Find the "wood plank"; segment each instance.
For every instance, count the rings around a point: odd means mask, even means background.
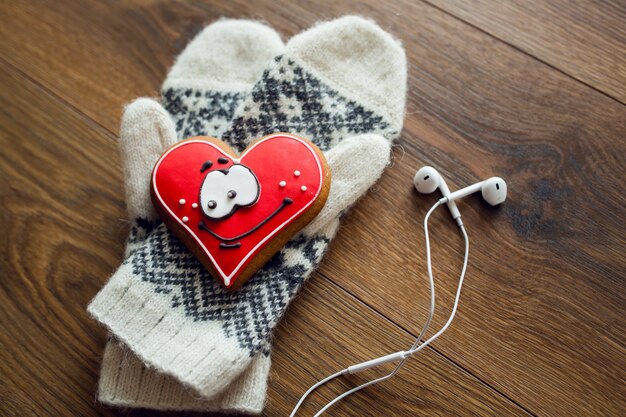
[[[120,262],[127,228],[124,210],[122,183],[116,145],[107,132],[67,107],[25,78],[4,65],[0,65],[1,143],[5,152],[0,154],[2,215],[0,225],[4,238],[0,242],[0,267],[5,278],[0,281],[0,304],[4,307],[0,319],[0,373],[4,376],[0,388],[0,415],[117,415],[116,411],[97,404],[94,399],[101,354],[107,334],[85,311],[85,307]],[[277,332],[267,415],[286,415],[308,385],[325,375],[359,360],[364,360],[404,346],[412,337],[321,276],[317,276]],[[411,363],[396,380],[367,392],[336,408],[335,415],[430,415],[435,414],[478,415],[527,415],[523,410],[441,356],[431,351]],[[348,378],[323,391],[306,405],[310,411],[360,379]],[[124,413],[132,415],[155,415],[148,410]],[[373,339],[380,341],[372,347],[369,342]]]
[[[115,132],[123,104],[139,96],[150,96],[158,94],[158,88],[169,64],[175,56],[176,37],[181,34],[174,27],[184,31],[187,26],[181,25],[165,29],[155,9],[108,4],[95,1],[82,3],[76,2],[15,1],[0,4],[0,15],[4,17],[0,30],[0,53],[2,57],[100,124]],[[181,11],[176,22],[180,24],[186,16]],[[201,26],[197,15],[195,27]],[[185,45],[178,42],[179,50]]]
[[[0,221],[2,236],[0,243],[2,279],[0,285],[2,312],[0,316],[0,371],[3,381],[0,387],[0,415],[94,415],[94,396],[102,347],[105,342],[105,332],[98,331],[87,318],[84,306],[101,286],[104,277],[112,272],[122,254],[126,228],[123,219],[124,206],[119,163],[114,142],[91,123],[73,115],[24,79],[8,73],[3,64],[0,73],[1,132],[0,139],[3,149],[0,155],[2,215]]]
[[[622,1],[588,0],[526,1],[504,0],[475,0],[470,2],[459,0],[426,0],[431,3],[455,16],[480,28],[500,39],[515,46],[574,77],[621,101],[626,104],[626,4]]]
[[[43,0],[19,0],[0,3],[0,16],[6,16],[0,28],[0,56],[24,72],[100,124],[116,133],[121,107],[138,96],[158,96],[160,86],[170,65],[192,37],[207,24],[222,17],[255,18],[269,22],[286,35],[292,35],[317,19],[308,11],[306,21],[301,16],[302,4],[266,2],[215,2],[191,4],[179,1],[160,3],[147,0],[137,0],[124,6],[94,1],[80,3],[69,0],[50,2]]]

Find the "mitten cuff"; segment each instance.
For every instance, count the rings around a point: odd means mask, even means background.
[[[249,351],[241,349],[235,338],[227,337],[220,321],[209,321],[195,320],[192,314],[187,314],[184,304],[174,305],[171,295],[158,292],[158,288],[151,283],[139,279],[132,274],[132,266],[126,262],[116,272],[88,307],[89,313],[96,319],[108,328],[110,332],[132,350],[141,360],[158,371],[174,377],[203,396],[209,398],[221,392],[251,363],[252,357]]]
[[[252,414],[260,414],[263,408],[267,389],[267,378],[270,367],[270,357],[261,352],[256,355],[250,366],[221,393],[211,398],[204,398],[181,384],[173,377],[158,372],[154,369],[146,367],[136,355],[118,341],[109,341],[105,349],[99,383],[98,398],[102,403],[113,406],[156,409],[161,410],[216,411],[227,411]]]

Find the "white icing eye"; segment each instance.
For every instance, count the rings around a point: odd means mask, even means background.
[[[260,188],[256,177],[247,166],[236,164],[224,170],[215,170],[208,173],[203,181],[200,192],[200,206],[204,214],[210,218],[215,219],[225,218],[234,213],[238,207],[248,206],[254,204],[258,199],[260,192]]]

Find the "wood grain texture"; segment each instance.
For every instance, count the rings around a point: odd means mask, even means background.
[[[567,74],[558,71],[426,3],[394,1],[381,8],[376,1],[330,2],[315,7],[306,2],[161,3],[150,1],[116,3],[31,1],[0,3],[0,89],[2,132],[0,199],[2,203],[0,353],[0,415],[114,415],[120,412],[102,407],[94,399],[100,357],[106,335],[83,309],[119,263],[127,230],[120,169],[115,140],[122,105],[139,95],[154,95],[174,57],[205,24],[221,16],[260,18],[288,37],[320,20],[350,13],[366,15],[403,40],[410,63],[407,119],[391,166],[373,190],[350,213],[321,270],[289,312],[276,337],[267,416],[285,415],[310,383],[353,362],[407,347],[424,320],[428,301],[421,219],[436,197],[416,196],[410,180],[417,167],[427,163],[442,169],[452,190],[495,174],[509,181],[510,199],[499,209],[490,208],[476,196],[459,203],[472,241],[470,266],[458,318],[450,330],[395,380],[364,392],[332,410],[335,415],[618,415],[626,406],[624,385],[624,286],[623,183],[626,123],[625,106],[566,75],[574,76],[615,97],[608,89],[568,71],[567,62],[552,62],[538,52],[528,51]],[[432,220],[434,264],[441,307],[432,328],[442,325],[449,309],[461,263],[462,239],[443,209]],[[307,405],[307,416],[326,399],[369,375],[335,383]],[[622,59],[602,42],[619,42],[619,35],[597,43],[599,62]],[[586,66],[600,78],[611,74]],[[124,411],[129,415],[155,415],[145,411]],[[564,9],[564,17],[578,12]]]
[[[426,0],[429,2],[459,18],[480,28],[500,39],[515,46],[572,76],[625,103],[626,103],[626,3],[622,1],[591,0],[559,0],[555,1],[477,0],[472,1],[454,0]]]

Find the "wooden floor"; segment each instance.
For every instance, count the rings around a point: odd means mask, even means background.
[[[155,415],[148,411],[107,409],[94,400],[106,333],[84,309],[121,261],[127,229],[122,177],[116,141],[122,105],[139,96],[155,96],[172,60],[201,28],[221,16],[255,18],[266,21],[283,34],[285,40],[319,20],[350,14],[368,15],[404,42],[410,65],[407,115],[404,130],[394,151],[394,162],[374,189],[351,211],[321,268],[292,307],[277,331],[266,416],[286,416],[308,385],[352,363],[408,347],[425,320],[428,296],[422,218],[437,197],[416,195],[410,181],[417,168],[428,163],[441,169],[453,190],[496,174],[509,181],[509,198],[501,208],[490,208],[477,195],[459,203],[472,242],[469,268],[458,317],[448,332],[420,355],[412,359],[396,379],[364,391],[332,409],[331,416],[527,415],[558,416],[624,415],[626,408],[625,302],[626,12],[624,1],[582,0],[527,0],[328,1],[315,6],[308,1],[245,1],[201,2],[30,0],[1,2],[0,7],[0,356],[0,416]],[[432,219],[434,261],[440,306],[432,329],[442,325],[448,315],[462,259],[462,240],[448,213],[441,209]],[[376,373],[346,378],[320,390],[301,415],[310,415],[328,399]]]

